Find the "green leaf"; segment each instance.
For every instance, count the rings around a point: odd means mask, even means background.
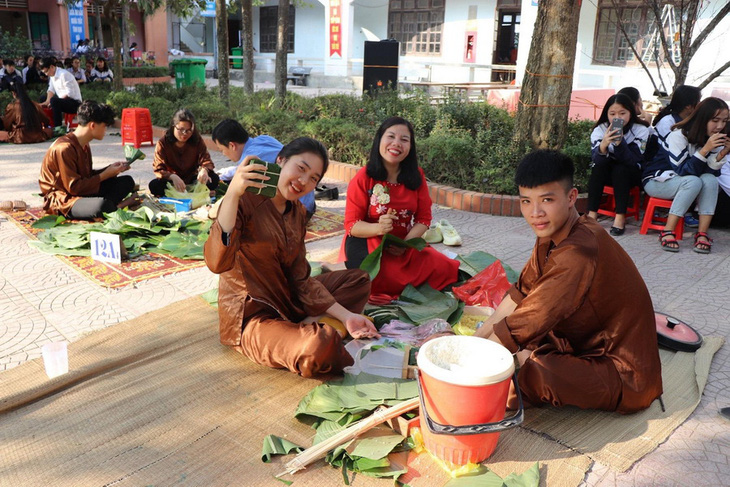
[[[201,293],[201,297],[213,307],[218,308],[218,288],[214,288],[202,294]]]
[[[470,473],[451,480],[444,485],[444,487],[538,487],[540,478],[539,471],[539,465],[537,461],[531,467],[521,474],[511,473],[504,480],[493,472],[480,465],[478,469]]]
[[[436,290],[426,283],[415,289],[411,284],[405,288],[399,299],[399,317],[404,321],[419,325],[431,319],[438,318],[448,321],[453,324],[450,320],[455,316],[459,306],[459,301],[454,297]]]
[[[475,251],[464,256],[460,255],[456,259],[460,261],[460,265],[459,269],[467,273],[472,277],[477,274],[497,260],[497,257],[482,251]],[[516,282],[518,278],[518,274],[508,265],[502,261],[502,265],[510,283]]]
[[[403,435],[396,434],[357,439],[356,445],[349,455],[353,457],[357,456],[372,460],[381,460],[389,454],[393,449],[404,441]],[[381,467],[386,465],[377,465]]]
[[[54,227],[66,221],[65,217],[61,215],[48,215],[41,218],[34,222],[31,226],[32,228],[43,229],[49,229]]]
[[[388,245],[393,245],[401,247],[405,247],[414,248],[419,251],[423,250],[428,244],[421,238],[416,238],[405,241],[391,234],[385,234],[379,246],[365,258],[361,264],[360,268],[369,274],[371,280],[376,277],[380,270],[380,265],[383,249]]]
[[[269,435],[264,438],[262,452],[262,461],[266,463],[270,462],[272,456],[277,455],[286,455],[293,451],[300,452],[305,449],[287,440],[274,435]]]

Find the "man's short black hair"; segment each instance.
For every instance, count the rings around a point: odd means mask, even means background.
[[[533,188],[554,182],[562,182],[567,192],[573,187],[574,167],[573,163],[570,157],[556,150],[536,150],[526,155],[521,161],[516,169],[515,178],[515,182],[517,186],[529,188]]]
[[[94,101],[88,100],[83,102],[82,102],[78,109],[77,114],[78,124],[85,127],[89,122],[99,123],[103,123],[109,126],[113,126],[115,121],[114,112],[112,108],[105,104],[100,104]]]
[[[240,123],[232,119],[225,119],[218,124],[213,130],[211,136],[213,141],[219,143],[224,146],[228,146],[230,142],[245,144],[249,140],[249,135]]]
[[[47,56],[49,57],[45,57],[40,60],[39,67],[42,69],[46,68],[50,68],[51,66],[55,66],[57,62],[56,58],[52,56]]]
[[[15,66],[15,61],[12,59],[4,59],[3,62],[4,66]]]

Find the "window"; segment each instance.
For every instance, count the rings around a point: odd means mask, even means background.
[[[598,8],[593,51],[593,58],[595,63],[614,65],[635,65],[639,64],[631,48],[632,44],[645,63],[654,62],[656,48],[658,48],[659,57],[663,59],[663,51],[658,33],[659,25],[652,9],[643,2],[620,0],[616,2],[612,0],[601,0]],[[670,42],[678,28],[678,10],[671,5],[664,5],[662,9],[662,26]],[[626,37],[619,27],[619,21],[623,26],[631,42],[627,41]]]
[[[400,41],[400,49],[401,55],[411,54],[420,55],[441,55],[441,42],[445,0],[389,0],[388,36]]]
[[[260,52],[267,52],[272,53],[276,51],[278,16],[278,6],[260,7],[260,24],[259,28],[260,32]],[[290,5],[289,12],[288,41],[288,52],[293,52],[294,48],[295,6]]]

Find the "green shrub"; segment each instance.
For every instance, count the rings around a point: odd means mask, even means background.
[[[146,78],[168,76],[169,74],[168,68],[163,66],[128,66],[123,68],[123,76],[126,78]]]
[[[0,58],[5,59],[11,59],[18,60],[28,53],[32,52],[32,44],[30,39],[23,32],[20,27],[17,27],[15,34],[7,30],[0,29]]]
[[[122,111],[125,108],[144,106],[142,101],[136,93],[125,90],[121,91],[113,92],[107,96],[106,101],[114,110],[117,117],[121,117]],[[146,104],[146,99],[144,103]]]
[[[477,146],[469,131],[444,127],[436,127],[432,133],[424,139],[417,140],[417,147],[420,164],[430,181],[466,189],[475,190],[474,169],[479,165],[480,157]]]
[[[174,113],[177,109],[177,106],[172,102],[161,97],[151,97],[144,99],[143,106],[149,109],[153,125],[164,127],[168,127]]]
[[[587,185],[590,174],[591,152],[590,136],[595,122],[586,120],[569,122],[568,129],[568,135],[562,151],[571,157],[574,163],[575,169],[575,186],[582,192],[587,192]]]
[[[329,118],[322,118],[305,123],[301,135],[312,137],[321,141],[329,150],[330,159],[361,166],[365,164],[372,144],[373,134],[370,130],[360,127],[352,122]]]
[[[112,89],[111,83],[85,83],[80,86],[81,95],[83,100],[88,100],[95,101],[99,103],[106,103],[107,98],[114,93]]]
[[[303,121],[299,120],[295,114],[291,112],[278,109],[272,109],[268,110],[251,110],[238,117],[239,121],[252,137],[264,134],[275,138],[285,144],[298,137],[303,135]]]
[[[0,92],[0,114],[4,114],[6,106],[9,104],[13,101],[13,97],[11,92],[7,90],[3,90],[5,91]]]
[[[233,117],[231,110],[224,105],[219,99],[194,102],[180,105],[176,108],[186,108],[190,110],[195,117],[196,126],[201,133],[210,134],[215,126],[223,119]],[[167,120],[166,125],[170,123],[170,119]]]

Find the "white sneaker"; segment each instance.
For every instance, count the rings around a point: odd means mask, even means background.
[[[432,224],[425,232],[422,237],[426,242],[431,244],[435,243],[439,243],[443,241],[443,236],[441,231],[438,227],[438,224]]]
[[[440,230],[443,237],[443,244],[450,246],[458,246],[462,245],[462,239],[458,233],[450,223],[446,220],[442,218],[436,225]]]

